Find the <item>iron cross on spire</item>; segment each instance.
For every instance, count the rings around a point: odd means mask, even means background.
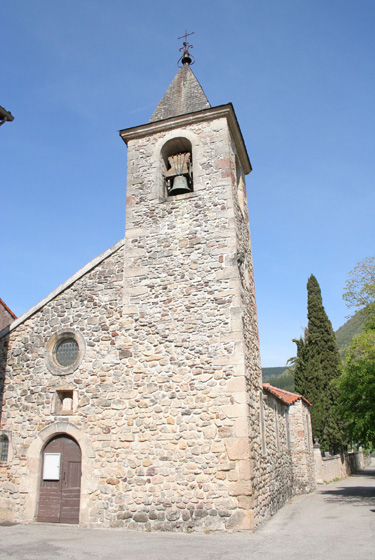
[[[183,65],[187,64],[189,65],[194,63],[195,62],[194,58],[189,52],[189,48],[193,48],[193,45],[189,44],[187,38],[189,36],[193,35],[195,32],[188,33],[185,29],[185,34],[182,36],[177,39],[179,40],[184,38],[183,45],[184,46],[179,49],[180,52],[183,51],[183,53],[181,57],[178,62],[178,66],[181,61]]]

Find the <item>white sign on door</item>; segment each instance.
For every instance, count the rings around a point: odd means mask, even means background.
[[[61,453],[44,453],[43,480],[60,480],[60,467]]]

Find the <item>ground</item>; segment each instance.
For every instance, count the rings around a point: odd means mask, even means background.
[[[294,498],[256,533],[216,534],[139,533],[115,529],[108,530],[100,529],[94,530],[65,525],[40,524],[5,526],[0,526],[0,547],[2,559],[33,560],[84,560],[101,560],[109,557],[113,560],[186,560],[253,560],[261,558],[265,560],[296,560],[306,556],[310,560],[336,559],[345,560],[368,560],[374,557],[375,529],[375,462],[361,473],[344,480],[326,485],[320,485],[315,493]]]

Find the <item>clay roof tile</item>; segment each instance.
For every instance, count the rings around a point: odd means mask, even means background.
[[[284,403],[290,405],[300,399],[310,406],[312,405],[307,399],[300,395],[287,391],[278,388],[273,386],[268,383],[263,383],[263,389]]]

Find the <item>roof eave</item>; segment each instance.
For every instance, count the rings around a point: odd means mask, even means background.
[[[159,121],[150,122],[146,124],[135,127],[119,130],[119,135],[127,145],[129,141],[161,132],[165,132],[178,127],[190,125],[197,122],[207,121],[219,118],[226,118],[235,142],[238,154],[245,174],[249,174],[252,170],[252,168],[241,131],[232,103],[228,104],[209,108],[194,112],[173,117]]]
[[[287,391],[279,389],[274,387],[268,383],[263,383],[263,390],[264,390],[275,398],[287,405],[290,406],[299,400],[304,401],[308,406],[312,406],[310,402],[306,398],[301,395]],[[293,400],[289,401],[281,395],[279,393],[281,392],[291,396]]]
[[[78,280],[97,266],[104,260],[121,248],[124,244],[124,239],[122,239],[111,247],[109,249],[93,259],[57,288],[42,300],[20,316],[0,332],[0,339],[23,323],[61,293],[67,289]]]

